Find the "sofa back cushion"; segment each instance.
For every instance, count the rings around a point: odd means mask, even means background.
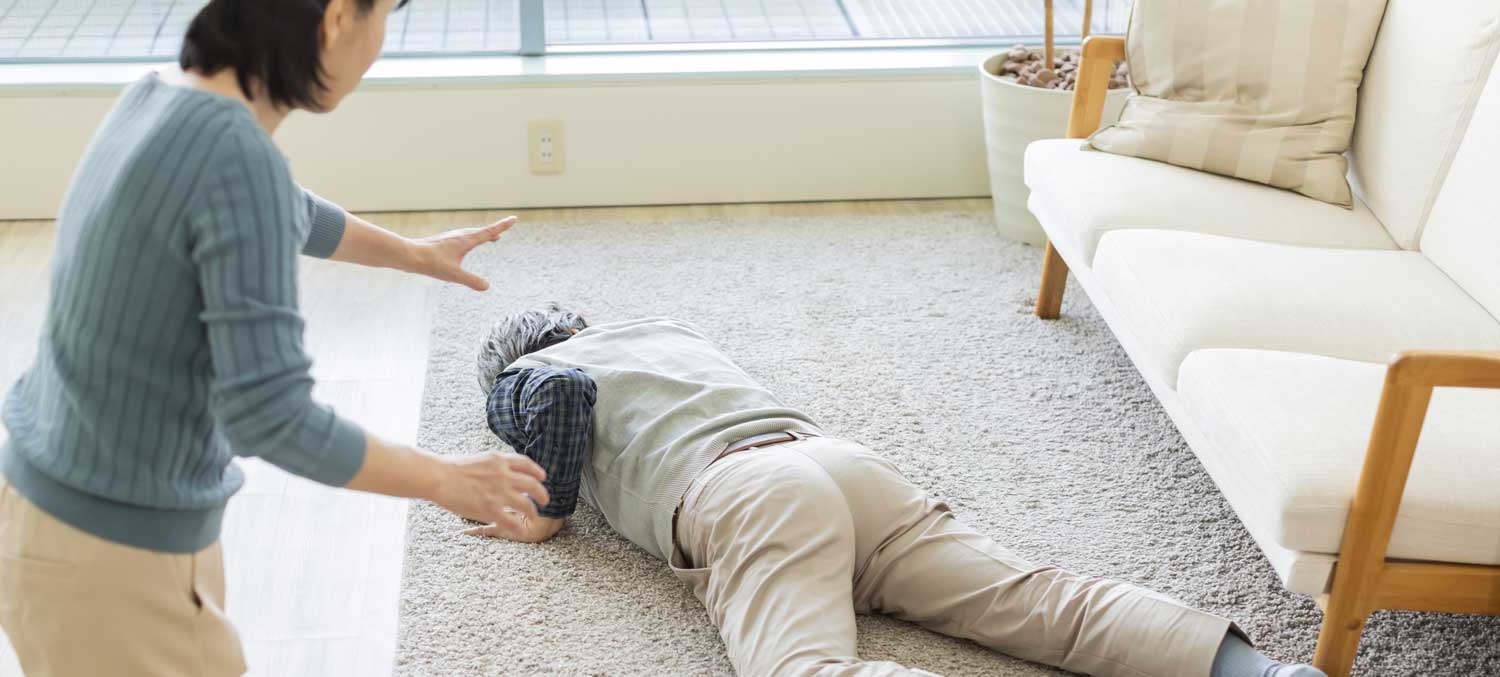
[[[1359,91],[1358,113],[1351,145],[1351,178],[1356,192],[1382,222],[1396,242],[1406,249],[1416,248],[1476,101],[1479,90],[1500,46],[1500,0],[1389,0]]]
[[[1421,242],[1421,248],[1426,255],[1493,315],[1500,319],[1500,69],[1492,66],[1462,141],[1456,151],[1443,186],[1434,203]]]
[[[1345,155],[1354,125],[1359,84],[1381,22],[1384,0],[1135,0],[1126,45],[1133,89],[1117,124],[1098,130],[1087,142],[1096,150],[1154,160],[1293,190],[1316,199],[1348,207],[1353,205]]]

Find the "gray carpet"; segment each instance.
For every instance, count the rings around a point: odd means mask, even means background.
[[[755,377],[820,420],[829,432],[862,441],[896,461],[916,483],[950,503],[963,519],[1027,557],[1139,583],[1239,621],[1268,652],[1281,659],[1310,659],[1320,615],[1309,599],[1287,593],[1082,293],[1070,294],[1061,321],[1042,323],[1029,314],[1041,255],[995,236],[987,214],[943,214],[906,217],[773,219],[744,222],[523,224],[471,262],[496,288],[482,295],[445,287],[438,300],[420,434],[424,447],[447,454],[501,448],[484,424],[483,398],[473,383],[475,345],[489,321],[509,309],[548,300],[570,303],[598,322],[665,313],[700,324]],[[588,508],[552,543],[525,545],[459,536],[460,520],[422,503],[410,512],[397,673],[405,675],[587,674],[654,675],[731,674],[723,648],[698,601],[661,564],[615,534]],[[1358,667],[1360,675],[1500,675],[1500,619],[1382,612],[1368,625]],[[888,619],[860,619],[860,654],[951,675],[1042,675],[1058,673]]]

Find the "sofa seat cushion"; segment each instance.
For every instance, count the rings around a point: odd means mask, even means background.
[[[1459,350],[1500,350],[1500,323],[1425,257],[1418,252],[1333,249],[1269,243],[1187,232],[1152,230],[1111,231],[1101,241],[1092,271],[1124,327],[1115,328],[1133,333],[1138,368],[1169,386],[1177,382],[1177,369],[1187,354],[1202,348],[1245,348],[1292,351],[1382,363],[1399,351],[1418,349]]]
[[[1197,231],[1265,241],[1318,246],[1383,249],[1397,248],[1382,225],[1358,199],[1351,210],[1323,203],[1289,191],[1158,162],[1082,149],[1079,140],[1053,139],[1030,143],[1025,154],[1025,181],[1032,192],[1029,204],[1051,239],[1067,252],[1082,256],[1074,265],[1090,265],[1100,238],[1110,230],[1143,228]]]
[[[1208,440],[1196,453],[1217,455],[1216,464],[1226,470],[1218,480],[1241,484],[1230,495],[1249,496],[1234,506],[1240,517],[1291,550],[1337,554],[1365,454],[1383,383],[1386,365],[1294,353],[1231,349],[1210,349],[1193,352],[1182,366],[1178,393],[1185,412]],[[1438,388],[1434,392],[1390,543],[1389,557],[1500,565],[1500,415],[1500,390]]]

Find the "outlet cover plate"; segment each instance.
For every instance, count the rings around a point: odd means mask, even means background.
[[[532,174],[561,174],[564,168],[563,155],[563,128],[560,120],[536,120],[528,123],[529,166]]]

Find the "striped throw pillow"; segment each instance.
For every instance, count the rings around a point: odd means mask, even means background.
[[[1352,207],[1345,156],[1355,121],[1357,92],[1386,4],[1385,0],[1136,0],[1127,35],[1127,56],[1133,89],[1118,123],[1093,133],[1086,145],[1102,151],[1164,162],[1292,190],[1322,201]]]

